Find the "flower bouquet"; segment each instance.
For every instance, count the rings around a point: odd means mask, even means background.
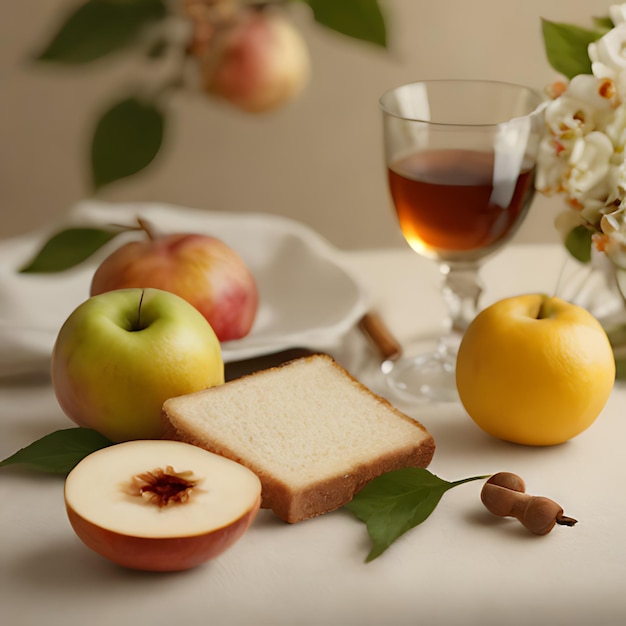
[[[549,63],[567,79],[555,82],[548,89],[551,99],[545,111],[546,133],[542,143],[538,162],[537,189],[547,195],[562,194],[565,198],[569,209],[557,218],[557,226],[564,236],[566,247],[574,257],[583,262],[590,261],[592,246],[606,254],[618,268],[626,267],[626,4],[610,6],[610,17],[595,19],[597,30],[587,30],[574,26],[543,21],[543,32]]]
[[[549,99],[545,112],[546,130],[539,153],[536,189],[546,195],[561,195],[568,207],[556,218],[556,225],[570,254],[581,263],[589,263],[599,255],[622,298],[626,297],[626,3],[609,6],[609,16],[593,18],[593,27],[588,29],[573,25],[542,20],[542,29],[548,62],[564,77],[547,88]],[[620,324],[607,330],[614,346],[616,361],[626,342],[626,325]],[[626,357],[623,360],[620,376],[626,376]]]

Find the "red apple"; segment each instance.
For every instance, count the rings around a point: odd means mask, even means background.
[[[92,296],[110,291],[127,288],[156,288],[176,294],[194,306],[209,322],[220,342],[242,338],[250,332],[258,309],[258,290],[253,275],[239,254],[221,240],[208,235],[187,233],[158,235],[144,220],[139,220],[141,227],[148,234],[145,240],[126,243],[106,258],[97,269],[92,280],[90,292]]]
[[[264,9],[247,8],[241,11],[227,23],[219,24],[211,31],[207,42],[201,46],[195,46],[200,57],[200,67],[205,90],[209,93],[222,98],[237,107],[249,112],[265,112],[276,108],[291,100],[300,93],[308,81],[310,73],[310,62],[308,50],[302,36],[281,12]]]
[[[67,513],[73,529],[86,546],[113,562],[128,568],[151,571],[177,571],[189,569],[218,556],[233,545],[247,530],[258,512],[261,499],[261,482],[255,474],[240,464],[192,445],[179,442],[162,440],[137,440],[104,448],[85,457],[67,476],[64,493]]]

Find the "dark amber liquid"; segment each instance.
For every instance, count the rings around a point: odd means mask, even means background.
[[[493,180],[494,158],[492,153],[458,150],[421,151],[392,164],[388,171],[390,190],[404,237],[417,252],[440,258],[450,256],[460,258],[478,256],[467,251],[487,251],[502,243],[514,233],[528,208],[534,189],[534,169],[526,168],[520,172],[515,180],[507,181],[507,187],[514,186],[514,191],[507,205],[502,207],[494,201],[494,184]]]

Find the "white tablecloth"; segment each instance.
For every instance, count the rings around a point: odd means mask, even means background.
[[[363,563],[370,545],[364,525],[344,510],[290,526],[279,521],[264,510],[241,541],[215,561],[186,573],[157,575],[127,571],[110,564],[84,547],[72,532],[64,512],[62,479],[16,468],[0,469],[0,618],[3,624],[55,626],[126,624],[228,626],[252,625],[446,625],[614,625],[626,623],[626,515],[624,443],[626,439],[626,388],[617,385],[602,415],[590,429],[565,445],[547,448],[522,447],[495,440],[480,431],[457,404],[422,407],[395,403],[424,424],[434,435],[438,447],[430,470],[448,480],[501,471],[513,471],[525,478],[529,492],[554,498],[579,522],[574,528],[558,527],[545,537],[532,536],[515,521],[493,518],[479,503],[480,482],[469,483],[447,492],[430,519],[405,535],[375,562]],[[401,340],[440,329],[443,308],[438,296],[439,277],[435,266],[404,249],[353,252],[345,255],[372,290],[372,301]],[[46,433],[71,425],[58,407],[47,379],[0,382],[0,455],[1,459]],[[564,257],[561,248],[548,246],[512,246],[487,262],[482,274],[487,287],[482,303],[526,291],[554,291]],[[336,357],[375,390],[386,394],[369,344],[353,330],[336,349]]]

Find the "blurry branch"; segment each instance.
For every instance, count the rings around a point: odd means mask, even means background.
[[[196,89],[248,112],[260,113],[280,107],[300,93],[309,79],[309,59],[306,44],[289,19],[288,13],[292,5],[306,5],[315,23],[348,38],[387,48],[387,36],[384,17],[378,0],[276,0],[264,2],[245,0],[87,0],[71,6],[61,20],[54,34],[35,57],[36,62],[78,68],[117,55],[138,55],[148,62],[135,87],[106,105],[96,121],[90,145],[90,185],[94,192],[114,182],[137,174],[149,165],[160,152],[167,129],[168,101],[173,92],[185,89]]]

